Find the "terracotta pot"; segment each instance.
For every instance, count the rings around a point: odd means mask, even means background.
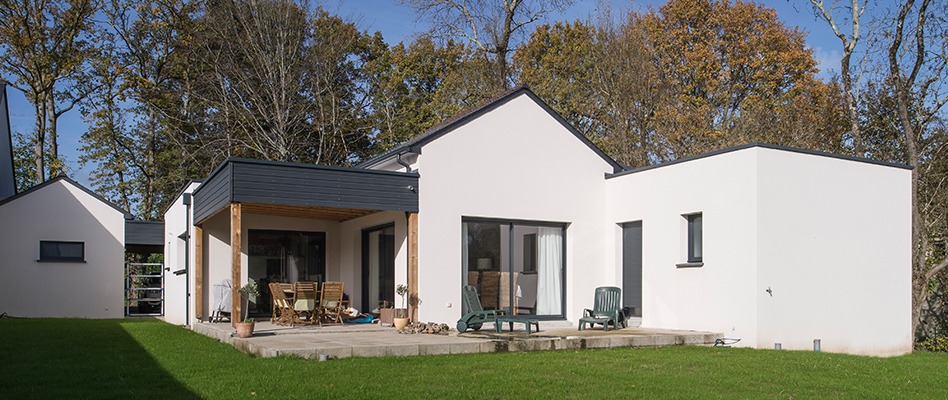
[[[240,338],[247,338],[252,337],[255,324],[255,322],[238,322],[235,324],[237,336]]]
[[[395,329],[399,331],[403,329],[407,326],[409,322],[409,318],[394,318],[394,325]]]

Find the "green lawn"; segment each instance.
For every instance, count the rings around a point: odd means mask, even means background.
[[[805,352],[689,347],[596,350],[361,359],[355,358],[322,362],[292,358],[258,359],[237,351],[228,345],[158,321],[90,320],[0,319],[0,398],[23,399],[89,398],[262,399],[362,398],[701,398],[761,398],[784,399],[839,398],[948,398],[948,354],[918,353],[903,357],[883,359]]]

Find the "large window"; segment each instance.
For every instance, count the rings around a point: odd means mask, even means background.
[[[40,241],[39,261],[46,262],[85,262],[84,257],[84,242],[48,241]]]
[[[486,309],[507,309],[514,313],[559,318],[564,317],[565,289],[565,224],[551,223],[474,219],[464,218],[462,222],[462,264],[464,284],[475,286],[480,296],[481,305]]]

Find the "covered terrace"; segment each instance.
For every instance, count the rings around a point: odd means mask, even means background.
[[[249,248],[247,238],[241,238],[252,229],[267,229],[269,221],[293,222],[297,226],[313,220],[329,228],[320,233],[325,248],[327,236],[340,236],[329,239],[332,244],[353,249],[358,239],[356,234],[342,235],[336,226],[352,221],[363,221],[367,224],[376,223],[371,216],[381,214],[394,221],[397,217],[406,254],[407,274],[403,276],[409,288],[409,314],[417,319],[418,263],[418,174],[305,164],[230,158],[224,161],[193,193],[195,268],[195,306],[197,319],[205,319],[209,313],[206,302],[214,300],[208,294],[212,285],[224,276],[234,282],[231,302],[234,315],[241,315],[240,295],[236,289],[247,281]],[[324,258],[322,263],[340,262],[337,257]],[[351,259],[348,273],[354,275],[355,261]],[[361,224],[349,230],[365,229]]]

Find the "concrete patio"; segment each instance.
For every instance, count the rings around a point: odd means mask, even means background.
[[[376,324],[360,324],[313,326],[281,326],[265,321],[257,322],[253,338],[241,339],[236,337],[230,323],[198,323],[191,327],[194,331],[232,345],[237,349],[262,357],[274,357],[288,355],[317,360],[322,354],[330,358],[433,355],[505,352],[632,347],[653,347],[679,345],[712,345],[722,334],[709,332],[665,330],[634,327],[606,332],[599,329],[579,331],[567,322],[553,321],[541,325],[541,331],[528,335],[522,330],[497,334],[490,323],[478,332],[470,331],[460,334],[453,330],[449,335],[426,334],[400,334],[390,327],[383,327]]]

